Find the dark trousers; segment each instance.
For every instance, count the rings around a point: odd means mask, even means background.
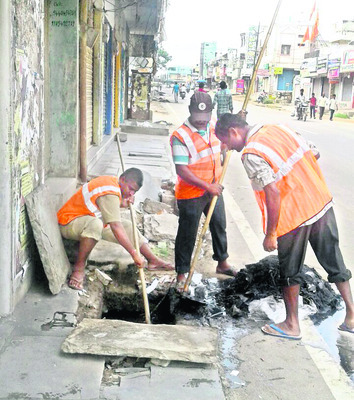
[[[175,245],[175,267],[178,274],[188,273],[190,268],[191,259],[198,231],[199,223],[202,213],[207,214],[212,198],[209,194],[204,194],[203,196],[196,198],[177,201],[179,212],[179,223]],[[227,248],[226,225],[226,218],[223,198],[221,194],[218,198],[210,223],[210,230],[212,238],[213,252],[214,252],[213,259],[217,261],[222,261],[228,258]]]
[[[335,110],[331,109],[330,110],[330,120],[333,120],[333,117]]]
[[[319,262],[328,274],[328,281],[332,283],[348,281],[351,277],[351,272],[345,266],[339,246],[339,241],[337,225],[333,208],[330,208],[320,219],[311,225],[300,227],[278,238],[278,254],[280,266],[280,270],[281,286],[290,286],[303,283],[303,278],[301,273],[306,253],[308,242],[310,244]]]
[[[315,111],[316,113],[315,107],[316,109],[316,106],[312,106],[311,104],[310,109],[310,118],[314,117],[313,118],[315,119],[316,118]]]
[[[321,107],[320,105],[319,110],[319,119],[322,119],[324,113],[325,107]]]

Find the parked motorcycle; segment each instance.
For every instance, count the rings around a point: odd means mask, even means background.
[[[295,102],[296,112],[296,116],[298,120],[301,120],[306,121],[308,114],[308,105],[309,105],[308,101],[301,101],[301,99],[296,99]]]

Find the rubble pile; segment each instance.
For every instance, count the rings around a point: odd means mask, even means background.
[[[236,317],[248,315],[249,310],[249,306],[252,301],[262,299],[271,296],[278,300],[282,299],[281,288],[279,284],[279,261],[277,256],[269,256],[256,263],[247,265],[239,271],[236,278],[226,280],[221,283],[221,290],[217,295],[217,300],[219,304],[223,304],[228,314]],[[304,265],[302,275],[304,283],[301,285],[300,294],[303,299],[303,303],[309,305],[314,303],[317,308],[317,312],[314,317],[317,319],[323,319],[332,314],[341,307],[341,297],[336,294],[328,282],[324,281],[314,269]]]

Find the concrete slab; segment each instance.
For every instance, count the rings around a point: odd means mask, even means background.
[[[64,285],[60,292],[54,297],[47,291],[45,292],[42,287],[29,291],[24,299],[16,308],[13,314],[16,328],[13,334],[17,336],[56,336],[64,338],[70,333],[73,328],[70,323],[76,323],[76,316],[72,314],[76,312],[78,305],[78,292],[71,289]],[[54,316],[57,321],[53,321]],[[54,323],[50,324],[51,321]]]
[[[135,323],[117,320],[100,320],[84,319],[63,343],[62,350],[67,353],[72,353],[149,358],[154,358],[164,360],[172,360],[203,363],[214,363],[217,359],[217,348],[218,334],[217,329],[204,327],[196,327],[180,325],[152,325]]]
[[[104,365],[104,359],[96,357],[67,355],[60,352],[61,337],[48,337],[19,337],[12,341],[0,357],[0,399],[36,399],[89,400],[98,399],[100,386]]]
[[[44,270],[49,282],[50,291],[54,294],[58,294],[62,286],[65,282],[70,268],[70,264],[64,248],[59,229],[55,210],[51,199],[51,195],[47,186],[40,186],[26,197],[26,206],[36,242]]]
[[[161,241],[175,241],[176,233],[178,229],[178,218],[175,214],[161,213],[163,214],[158,214],[144,215],[144,236],[149,240],[158,242]]]
[[[107,400],[132,400],[145,400],[149,399],[160,400],[178,400],[182,399],[189,400],[224,400],[224,396],[217,369],[215,368],[195,368],[171,367],[164,368],[152,366],[151,369],[151,377],[145,376],[139,376],[135,378],[123,377],[119,386],[110,386],[102,387],[103,398]]]

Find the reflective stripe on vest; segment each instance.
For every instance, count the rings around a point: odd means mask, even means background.
[[[110,176],[100,176],[102,177],[95,178],[88,183],[84,184],[60,209],[57,214],[59,224],[66,225],[76,218],[87,215],[100,218],[101,217],[101,213],[96,203],[98,198],[105,195],[117,195],[121,200],[121,193],[118,180],[118,177]]]
[[[189,153],[189,163],[187,167],[194,175],[208,183],[218,182],[222,172],[220,156],[221,147],[220,142],[215,135],[214,132],[213,124],[209,124],[209,142],[207,142],[196,131],[192,131],[189,126],[183,125],[171,135],[171,146],[174,137],[175,137],[187,146]],[[202,196],[205,192],[205,190],[193,185],[190,185],[177,175],[177,180],[175,188],[175,194],[177,199],[188,199]]]
[[[244,149],[243,154],[254,154],[264,159],[268,163],[275,173],[277,187],[280,193],[281,201],[280,214],[277,229],[278,237],[283,235],[311,220],[314,216],[321,215],[331,202],[332,197],[328,189],[321,171],[309,147],[303,138],[286,127],[280,125],[276,126],[264,126],[250,137]],[[255,189],[256,198],[262,212],[264,232],[266,232],[267,220],[265,191]]]
[[[90,192],[89,193],[88,183],[87,183],[83,185],[82,189],[82,193],[86,207],[88,208],[88,210],[95,214],[96,217],[100,218],[102,215],[101,213],[94,203],[91,201],[92,197],[98,194],[109,191],[111,192],[115,192],[120,194],[120,190],[118,187],[112,186],[101,186],[96,188]]]

